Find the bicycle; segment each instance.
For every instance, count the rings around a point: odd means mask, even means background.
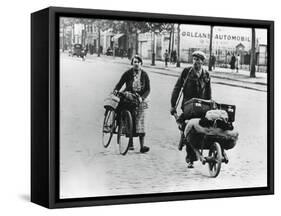
[[[107,98],[104,105],[105,109],[102,133],[102,139],[103,145],[106,149],[110,145],[113,135],[113,134],[117,134],[117,143],[119,146],[119,151],[121,155],[126,155],[129,149],[129,145],[133,142],[133,120],[131,110],[128,105],[128,101],[124,92],[116,92],[112,94]]]

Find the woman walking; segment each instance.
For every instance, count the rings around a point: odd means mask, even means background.
[[[134,127],[133,128],[133,137],[139,137],[140,147],[140,152],[145,153],[149,151],[149,147],[144,145],[145,137],[145,114],[148,107],[147,98],[150,92],[150,82],[148,74],[142,69],[143,62],[141,56],[135,55],[131,61],[132,68],[131,68],[124,73],[114,89],[114,90],[119,91],[125,83],[125,88],[124,92],[129,95],[130,93],[138,95],[139,104],[136,109],[132,111]],[[129,150],[134,150],[133,143],[130,143]]]

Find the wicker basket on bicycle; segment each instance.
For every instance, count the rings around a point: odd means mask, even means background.
[[[120,98],[117,96],[113,94],[110,94],[104,101],[104,108],[107,109],[116,110],[120,102]]]

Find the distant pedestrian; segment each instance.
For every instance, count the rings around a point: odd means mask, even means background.
[[[167,48],[164,54],[165,67],[168,67],[169,55]]]
[[[102,54],[103,54],[103,46],[100,46],[99,49],[99,53]]]
[[[177,54],[176,50],[173,50],[171,53],[171,60],[174,65],[177,61]]]
[[[238,54],[236,58],[236,64],[235,62],[236,67],[236,71],[238,74],[240,65],[241,58],[239,54]]]
[[[132,55],[132,49],[130,48],[129,47],[127,52],[128,56],[128,59],[131,59]]]
[[[233,73],[235,69],[235,66],[236,58],[234,54],[233,53],[230,61],[230,67],[232,71]]]
[[[216,60],[216,56],[215,58],[214,54],[212,54],[210,59],[211,63],[211,68],[214,69],[215,69]]]

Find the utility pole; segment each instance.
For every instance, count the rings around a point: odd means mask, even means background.
[[[250,69],[250,77],[256,77],[255,72],[255,64],[256,60],[255,59],[255,39],[256,41],[255,33],[255,28],[252,28],[252,37],[251,50],[251,54]]]
[[[177,45],[178,49],[177,56],[178,54],[177,58],[177,62],[176,67],[180,67],[180,24],[178,24],[178,30],[177,28],[178,34],[178,38]]]
[[[213,35],[213,27],[215,26],[211,25],[210,32],[210,37],[209,52],[209,68],[208,66],[210,72],[211,70],[212,72],[212,49]]]

